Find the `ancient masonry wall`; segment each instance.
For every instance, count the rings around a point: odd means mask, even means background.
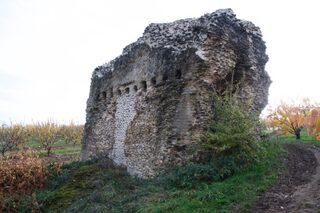
[[[170,23],[150,24],[138,40],[124,48],[123,54],[108,63],[98,67],[93,71],[89,98],[87,102],[87,115],[81,154],[81,160],[104,157],[110,158],[118,165],[124,166],[130,174],[145,177],[154,176],[170,165],[184,164],[200,158],[201,153],[195,148],[198,144],[199,139],[207,130],[212,121],[214,101],[213,93],[220,95],[231,94],[254,115],[258,115],[267,104],[268,90],[271,81],[264,67],[269,58],[265,53],[266,47],[260,29],[250,22],[238,19],[231,9],[223,9],[203,16],[197,19],[184,19]]]
[[[113,159],[116,164],[121,165],[126,165],[126,160],[124,150],[124,144],[126,137],[126,133],[129,126],[131,122],[136,114],[135,108],[136,94],[132,91],[131,94],[129,89],[126,93],[121,96],[120,95],[117,99],[116,107],[115,120],[115,141],[113,147],[111,158]]]

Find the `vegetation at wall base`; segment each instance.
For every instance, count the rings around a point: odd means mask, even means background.
[[[249,211],[251,207],[258,198],[276,179],[280,165],[278,159],[282,152],[278,144],[274,142],[256,142],[256,136],[261,133],[257,130],[254,120],[231,101],[222,100],[224,102],[215,102],[215,121],[221,125],[212,125],[201,140],[200,146],[210,153],[208,159],[190,163],[184,166],[173,166],[152,179],[143,179],[129,176],[124,169],[114,166],[111,160],[102,159],[85,162],[75,162],[65,165],[61,168],[51,164],[47,169],[47,184],[45,189],[35,190],[29,193],[1,197],[1,206],[12,212],[216,212],[231,212],[235,209],[239,212]],[[78,151],[75,147],[62,152],[72,153]],[[54,144],[65,143],[61,140]],[[31,140],[33,146],[37,145]],[[55,173],[59,175],[49,175]]]
[[[188,212],[192,211],[209,212],[230,212],[234,208],[247,212],[256,200],[276,179],[279,166],[277,159],[282,152],[277,143],[262,142],[259,154],[259,161],[243,169],[239,169],[236,162],[232,159],[224,159],[198,164],[194,163],[181,167],[174,167],[154,178],[147,180],[129,176],[123,168],[114,167],[110,161],[104,160],[99,160],[88,162],[75,162],[63,166],[58,176],[49,177],[49,182],[45,190],[39,190],[35,193],[21,197],[13,196],[5,201],[17,212],[31,212],[32,210],[40,212],[52,212],[56,211],[83,212],[93,211],[102,212]]]
[[[257,141],[259,140],[261,131],[259,127],[260,125],[258,120],[258,116],[249,113],[240,107],[240,103],[238,103],[236,99],[227,96],[223,98],[215,95],[213,120],[207,132],[202,138],[200,143],[203,149],[208,152],[214,157],[223,158],[232,158],[242,166],[248,165],[257,160],[257,154],[259,151],[259,145]]]
[[[275,143],[264,142],[260,145],[262,150],[259,154],[259,161],[257,161],[250,166],[242,169],[238,169],[235,167],[236,163],[230,164],[230,162],[225,165],[221,168],[227,169],[224,171],[234,171],[234,174],[227,172],[225,177],[213,181],[199,180],[197,173],[185,174],[187,176],[194,176],[197,178],[190,178],[194,185],[181,188],[174,188],[170,190],[166,199],[159,200],[150,198],[149,202],[144,207],[142,212],[234,212],[234,208],[238,212],[245,212],[250,211],[251,207],[262,193],[270,186],[274,183],[278,174],[278,169],[282,167],[279,163],[278,158],[283,152],[279,146]],[[180,184],[185,183],[186,177],[184,176],[178,176],[179,173],[175,173],[177,174],[176,178],[181,180]],[[189,170],[188,166],[180,168],[182,170]],[[220,173],[218,174],[223,174],[223,169]],[[179,181],[177,181],[178,185],[179,187]]]

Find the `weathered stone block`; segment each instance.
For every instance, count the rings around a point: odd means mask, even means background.
[[[267,103],[268,89],[271,81],[264,69],[268,58],[265,52],[266,48],[259,28],[255,26],[250,22],[237,19],[235,15],[231,9],[225,9],[194,19],[179,20],[172,23],[158,24],[150,24],[146,29],[142,37],[125,48],[122,55],[108,63],[96,68],[93,73],[90,94],[87,104],[87,117],[82,149],[82,159],[86,160],[94,157],[109,157],[117,164],[127,167],[128,172],[132,174],[145,177],[152,176],[169,164],[182,164],[189,161],[195,153],[192,146],[206,129],[212,117],[212,90],[221,94],[227,90],[251,111],[260,113]]]

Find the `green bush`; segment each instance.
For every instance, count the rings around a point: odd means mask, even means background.
[[[257,161],[261,158],[263,150],[258,142],[260,134],[260,124],[256,116],[253,116],[245,112],[236,101],[230,98],[222,98],[216,97],[215,99],[213,120],[207,133],[200,139],[200,144],[203,149],[201,158],[200,156],[201,162],[191,163],[187,165],[174,167],[158,177],[158,181],[162,181],[162,184],[170,188],[193,188],[200,183],[209,183],[223,180],[233,175],[238,172],[243,168],[248,166]]]
[[[207,183],[224,180],[226,178],[231,176],[239,171],[239,165],[236,163],[234,158],[230,157],[221,157],[221,158],[207,162],[201,163],[191,163],[187,165],[183,166],[177,166],[168,170],[162,174],[157,177],[157,181],[160,181],[162,185],[166,186],[168,188],[192,188],[196,187],[200,183]]]
[[[241,108],[235,100],[231,98],[219,98],[217,96],[214,105],[214,114],[212,123],[205,136],[202,137],[201,144],[205,150],[210,152],[215,158],[227,157],[231,157],[243,165],[253,162],[257,157],[257,153],[259,149],[259,146],[257,142],[259,133],[259,123],[255,116],[251,115]]]
[[[160,183],[168,188],[191,188],[198,184],[200,182],[210,182],[217,179],[218,177],[218,172],[216,168],[209,164],[199,164],[191,163],[191,164],[181,167],[178,166],[171,169],[166,172],[158,177],[158,181],[160,181]]]

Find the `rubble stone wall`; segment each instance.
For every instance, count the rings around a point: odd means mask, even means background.
[[[197,19],[186,19],[164,24],[150,24],[146,29],[142,37],[125,48],[121,56],[95,69],[93,73],[89,97],[87,103],[87,114],[81,156],[83,160],[98,157],[107,157],[113,159],[116,164],[125,166],[130,174],[145,177],[153,176],[167,166],[174,164],[183,164],[194,158],[197,153],[193,146],[206,130],[212,119],[213,113],[213,93],[223,94],[226,90],[239,100],[239,104],[245,105],[248,110],[258,115],[267,104],[268,90],[271,81],[265,70],[265,65],[268,59],[265,52],[266,48],[260,29],[250,22],[237,19],[235,15],[231,9],[224,9],[203,16]]]

